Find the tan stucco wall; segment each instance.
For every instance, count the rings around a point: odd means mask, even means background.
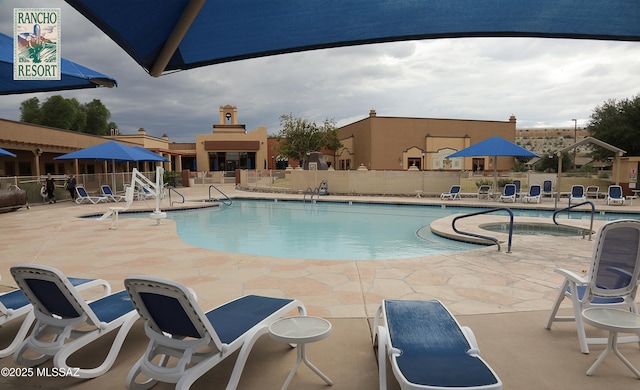
[[[388,117],[378,116],[373,110],[368,117],[357,122],[338,128],[338,134],[342,142],[353,136],[352,142],[357,145],[358,149],[354,154],[353,170],[363,163],[368,169],[381,170],[391,170],[408,169],[406,157],[416,157],[421,154],[415,148],[425,151],[425,164],[428,169],[437,169],[431,165],[431,155],[441,149],[448,148],[456,151],[484,140],[493,136],[498,136],[515,143],[516,119],[513,117],[506,121],[489,121],[419,118]],[[499,158],[497,170],[507,170],[513,167],[514,158]],[[465,170],[472,170],[472,158],[465,158],[463,165]],[[488,160],[484,167],[489,167]]]
[[[209,151],[205,149],[205,141],[258,141],[260,144],[260,149],[256,151],[256,163],[259,168],[262,168],[264,160],[271,159],[268,155],[267,138],[267,128],[263,126],[259,126],[255,130],[244,132],[234,132],[216,131],[210,134],[204,134],[196,135],[196,145],[197,167],[198,171],[209,171]]]

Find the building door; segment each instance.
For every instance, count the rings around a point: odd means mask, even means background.
[[[420,170],[422,169],[421,164],[421,158],[408,158],[408,166],[409,168],[413,166],[415,166]]]
[[[484,165],[485,163],[485,159],[483,158],[473,158],[473,172],[483,172],[485,169]]]

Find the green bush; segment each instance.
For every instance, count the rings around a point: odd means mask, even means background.
[[[493,181],[494,180],[482,178],[484,179],[480,179],[475,182],[477,188],[479,188],[484,185],[492,186],[493,185]]]
[[[165,171],[163,176],[163,180],[165,184],[172,187],[176,187],[177,185],[177,180],[180,176],[178,172],[172,171]]]
[[[499,178],[498,177],[497,182],[498,187],[503,187],[507,184],[509,184],[513,183],[513,179],[509,178]]]

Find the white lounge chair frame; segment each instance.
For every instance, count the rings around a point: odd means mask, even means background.
[[[21,326],[10,344],[0,351],[0,359],[12,355],[27,335],[35,319],[35,315],[32,310],[33,308],[28,299],[20,289],[16,289],[2,294],[0,294],[0,329],[8,323],[21,317],[27,315],[23,320]],[[100,279],[69,278],[69,280],[79,292],[91,289],[95,287],[103,287],[103,296],[109,295],[111,291],[110,286],[107,281]]]
[[[568,270],[558,268],[554,270],[564,277],[564,282],[560,287],[549,316],[545,328],[550,330],[553,322],[575,322],[581,351],[586,354],[590,353],[588,344],[607,344],[607,338],[587,338],[582,315],[583,310],[590,307],[606,307],[630,310],[635,313],[639,312],[635,301],[640,273],[640,220],[623,220],[607,222],[598,232],[593,252],[591,266],[588,276],[584,278]],[[565,297],[570,299],[573,309],[573,316],[562,316],[556,315]],[[618,337],[618,342],[636,342],[640,341],[638,336]]]
[[[101,188],[102,196],[106,197],[109,201],[118,202],[125,199],[126,195],[118,195],[114,194],[110,186],[106,184],[101,186]]]
[[[426,301],[411,301],[383,300],[381,305],[378,309],[374,321],[374,344],[378,349],[379,389],[383,390],[387,389],[386,358],[388,356],[394,376],[399,383],[401,389],[455,390],[470,389],[477,390],[502,389],[502,382],[490,366],[479,356],[480,352],[473,331],[468,327],[462,327],[455,318],[441,302],[436,300]],[[402,356],[404,351],[395,346],[393,338],[398,331],[389,329],[389,322],[387,304],[402,305],[403,315],[407,315],[411,323],[407,324],[410,332],[416,332],[408,337],[417,340],[430,339],[429,344],[436,346],[441,350],[428,355],[433,362],[441,357],[447,359],[447,354],[454,353],[458,355],[466,354],[464,363],[471,364],[477,371],[481,366],[483,370],[482,377],[483,383],[472,384],[468,383],[463,385],[460,376],[464,376],[465,366],[451,366],[454,372],[446,373],[455,383],[441,384],[421,384],[412,382],[407,376],[411,373],[404,373],[398,360]],[[421,346],[419,351],[412,351],[411,357],[421,358],[425,352]],[[420,369],[427,371],[433,368],[426,365]],[[431,313],[439,313],[433,318],[429,317]],[[426,381],[425,377],[421,376],[420,381]],[[460,348],[465,348],[452,350],[447,348]],[[445,353],[441,352],[445,349],[449,350]],[[459,358],[455,361],[461,363]]]
[[[622,187],[618,185],[611,185],[608,189],[606,201],[607,205],[613,205],[615,204],[620,205],[624,205],[625,203],[625,198],[622,194]],[[614,188],[617,189],[618,193],[621,196],[617,197],[612,196],[612,191]]]
[[[81,204],[86,201],[90,203],[95,204],[108,201],[107,197],[103,196],[90,196],[84,187],[85,186],[77,185],[75,188],[77,196],[75,200],[77,204]]]
[[[491,196],[491,186],[487,185],[481,185],[478,189],[477,199],[489,199]]]
[[[107,372],[113,364],[129,330],[139,317],[125,291],[116,292],[89,303],[85,301],[76,289],[60,271],[51,267],[31,265],[18,265],[11,268],[11,272],[19,287],[32,303],[36,322],[30,334],[20,345],[14,354],[14,361],[20,365],[30,367],[39,365],[53,357],[53,365],[65,372],[73,372],[79,378],[95,378]],[[108,353],[104,360],[98,367],[92,368],[69,367],[67,360],[72,354],[99,338],[117,329],[119,329]],[[34,353],[39,355],[31,358]]]
[[[226,388],[235,389],[238,385],[246,361],[255,342],[261,336],[267,333],[269,325],[291,311],[297,309],[300,315],[306,315],[306,309],[300,301],[254,296],[245,296],[217,307],[205,314],[200,308],[192,291],[179,283],[154,277],[140,276],[125,279],[125,286],[134,304],[144,321],[145,332],[150,341],[144,354],[135,364],[127,376],[126,385],[128,389],[147,389],[159,382],[176,383],[176,389],[188,389],[196,380],[234,352],[240,350],[230,379]],[[223,343],[208,316],[217,314],[235,306],[241,306],[243,301],[254,299],[277,301],[278,308],[266,315],[257,323],[228,343]],[[160,326],[157,322],[158,318],[152,314],[145,302],[144,294],[149,299],[155,298],[164,303],[162,315],[167,319],[176,317],[180,321],[188,321],[193,328],[190,335],[175,334],[179,329],[171,330],[170,319]],[[140,374],[150,379],[142,383],[135,382]],[[174,329],[181,326],[173,324]]]
[[[540,203],[541,199],[541,186],[539,185],[531,185],[529,188],[529,192],[527,195],[523,196],[522,201],[528,203],[532,202],[539,203]]]
[[[500,201],[504,202],[509,201],[513,202],[514,203],[516,202],[517,192],[517,188],[515,184],[506,184],[503,191],[502,195],[500,197]]]
[[[571,189],[571,192],[569,196],[569,204],[570,206],[572,202],[577,201],[583,202],[586,201],[584,186],[580,185],[573,185]],[[578,190],[576,189],[581,189],[581,193],[582,195],[577,194],[574,190]]]
[[[441,199],[447,199],[451,200],[460,199],[460,195],[461,187],[460,185],[454,185],[450,188],[449,192],[442,193],[440,196]]]

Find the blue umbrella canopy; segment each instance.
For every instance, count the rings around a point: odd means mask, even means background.
[[[4,34],[0,33],[0,95],[67,90],[88,88],[105,87],[112,87],[117,85],[116,80],[106,75],[73,62],[65,59],[61,59],[61,80],[13,80],[13,38]]]
[[[134,146],[131,148],[135,149],[148,156],[148,159],[140,160],[137,161],[152,161],[169,162],[170,160],[164,157],[146,149],[142,147],[138,146]]]
[[[463,37],[533,37],[598,39],[640,41],[640,26],[637,2],[628,0],[589,0],[583,3],[572,0],[455,0],[348,0],[301,1],[281,0],[239,0],[228,2],[197,0],[176,0],[168,1],[146,0],[65,0],[112,39],[153,76],[160,76],[163,72],[186,69],[243,59],[324,48],[406,40]]]
[[[70,159],[84,159],[108,161],[112,161],[112,181],[113,189],[116,189],[115,172],[115,162],[134,161],[163,161],[163,156],[154,155],[156,159],[150,155],[148,151],[144,152],[138,149],[113,141],[103,143],[53,158],[57,160]]]
[[[0,156],[5,156],[16,157],[16,155],[8,151],[1,148],[0,149]]]
[[[509,141],[497,136],[494,136],[450,155],[446,157],[449,158],[482,156],[501,156],[524,157],[539,157],[538,155]]]
[[[139,150],[114,141],[110,141],[53,158],[58,160],[67,159],[88,159],[97,160],[116,161],[120,162],[125,161],[152,161],[150,155]],[[159,158],[163,157],[155,155]]]
[[[538,155],[509,141],[497,136],[495,136],[477,143],[450,155],[446,158],[470,157],[483,156],[494,156],[494,188],[497,188],[497,163],[495,158],[499,156],[522,157],[539,157]]]

